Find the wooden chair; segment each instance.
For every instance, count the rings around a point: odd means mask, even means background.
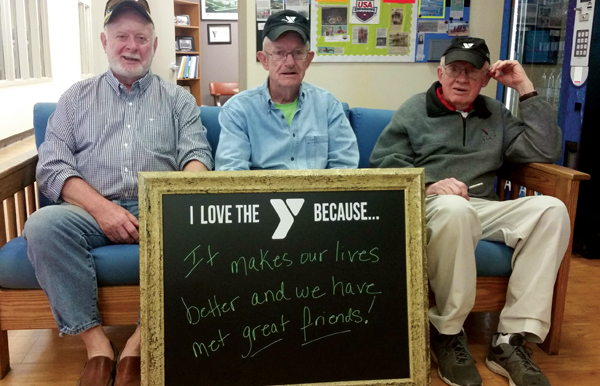
[[[572,169],[552,164],[533,163],[529,164],[508,164],[498,171],[497,193],[501,200],[508,196],[511,200],[518,198],[521,186],[526,188],[526,196],[533,196],[535,192],[555,197],[561,200],[566,205],[570,219],[571,227],[571,236],[556,280],[552,305],[551,327],[546,339],[540,346],[547,354],[556,355],[559,351],[560,339],[564,312],[573,238],[573,232],[580,181],[590,179],[590,175]],[[506,301],[506,294],[510,276],[504,277],[478,277],[477,280],[475,304],[472,312],[497,312],[502,310]],[[430,291],[430,305],[434,304],[433,295]],[[510,189],[505,182],[510,181]]]
[[[239,91],[239,84],[236,82],[210,82],[209,85],[210,94],[214,99],[215,106],[221,106],[220,97],[223,96],[231,96],[237,94]]]

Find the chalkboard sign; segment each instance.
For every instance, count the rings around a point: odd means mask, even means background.
[[[355,171],[203,173],[147,173],[139,191],[148,190],[141,217],[144,234],[141,247],[145,252],[141,262],[143,340],[148,347],[148,355],[144,357],[144,385],[237,385],[342,384],[372,384],[383,381],[416,384],[415,372],[427,379],[425,300],[422,244],[422,175],[414,170],[408,179],[404,172],[383,190],[380,175]],[[152,230],[155,224],[161,224],[156,235]],[[161,264],[153,271],[152,262]],[[417,343],[419,358],[414,356]]]

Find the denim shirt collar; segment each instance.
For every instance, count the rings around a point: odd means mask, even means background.
[[[275,104],[270,96],[270,92],[268,87],[269,81],[268,76],[266,80],[261,87],[261,90],[266,103],[267,108],[266,112],[268,113],[270,110],[275,109]],[[305,98],[305,86],[303,81],[300,86],[298,100],[298,105],[297,109],[300,110],[302,106],[303,102]]]
[[[131,91],[128,93],[126,87],[120,83],[118,79],[114,75],[110,67],[105,74],[107,78],[105,78],[112,89],[119,95],[140,95],[152,84],[153,75],[151,70],[148,71],[145,76],[137,80],[132,84]]]

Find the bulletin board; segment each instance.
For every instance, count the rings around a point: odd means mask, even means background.
[[[371,1],[349,0],[315,0],[315,5],[311,10],[311,48],[316,53],[314,61],[319,62],[414,62],[415,54],[415,40],[416,26],[415,19],[417,7],[415,0],[375,0]]]
[[[416,49],[415,62],[438,62],[453,38],[457,36],[470,36],[470,30],[469,22],[470,18],[470,0],[419,0],[419,5],[416,38]]]
[[[452,39],[457,36],[470,36],[470,0],[374,0],[370,1],[352,0],[256,0],[256,10],[257,52],[262,50],[262,32],[266,19],[271,15],[286,9],[294,10],[308,17],[311,24],[311,50],[315,52],[314,62],[438,62]]]

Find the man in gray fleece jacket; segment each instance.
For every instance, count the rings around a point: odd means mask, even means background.
[[[570,224],[566,208],[562,202],[552,197],[537,196],[499,202],[493,190],[495,172],[503,163],[554,162],[560,157],[562,134],[555,122],[555,115],[550,105],[536,91],[518,61],[499,61],[491,65],[485,41],[477,38],[459,37],[452,40],[437,69],[438,79],[427,92],[415,95],[400,107],[378,140],[370,159],[371,167],[425,167],[428,272],[430,285],[435,294],[436,304],[429,312],[432,329],[431,347],[433,360],[437,362],[440,378],[450,385],[481,385],[482,381],[468,348],[462,325],[474,304],[476,280],[475,247],[480,239],[503,242],[514,249],[512,260],[513,271],[510,279],[506,303],[501,313],[497,332],[492,339],[486,363],[491,370],[508,378],[511,386],[549,385],[548,380],[533,362],[525,349],[525,341],[543,342],[549,330],[552,298],[557,272],[569,242]],[[499,101],[478,94],[492,78],[520,94],[520,118],[513,116]]]

